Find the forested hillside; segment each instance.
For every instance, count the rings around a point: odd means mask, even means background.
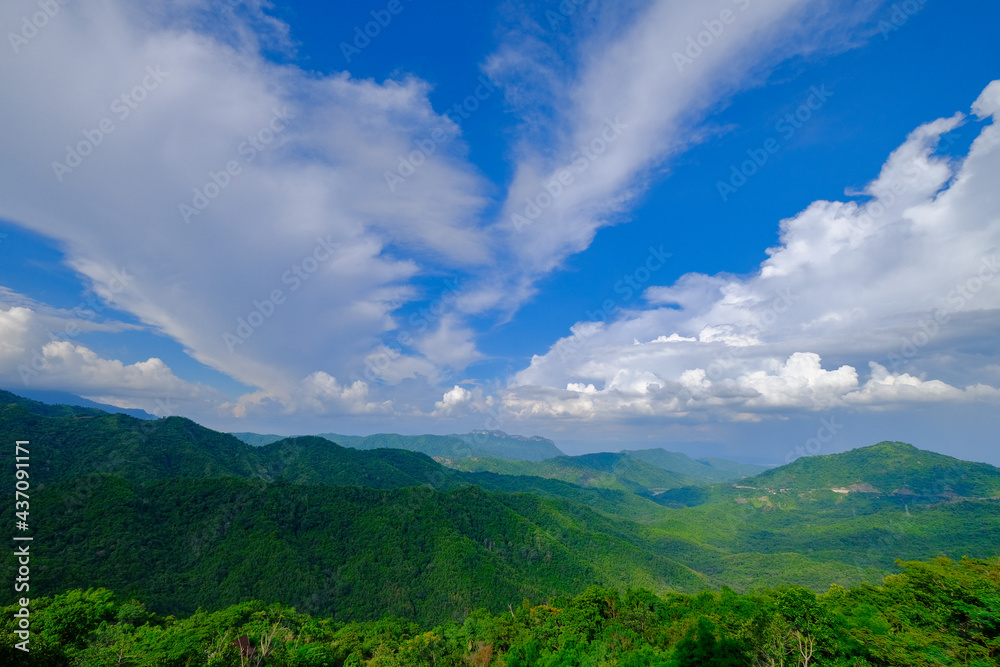
[[[116,475],[49,485],[34,504],[38,535],[32,556],[34,581],[40,590],[63,590],[89,583],[141,598],[163,613],[190,613],[201,607],[214,609],[249,599],[280,603],[343,620],[375,619],[387,613],[429,623],[463,617],[478,607],[500,610],[511,600],[541,599],[557,593],[572,594],[592,583],[617,587],[640,585],[659,591],[701,589],[708,581],[666,556],[652,551],[633,527],[611,527],[601,515],[576,505],[576,516],[538,497],[488,493],[473,484],[445,494],[422,487],[389,490],[349,486],[308,486],[233,479],[169,479],[135,485]]]
[[[900,620],[899,578],[882,581],[897,570],[896,559],[918,561],[937,557],[991,559],[1000,555],[1000,469],[937,455],[900,443],[882,443],[831,456],[808,458],[752,477],[662,490],[656,487],[675,474],[631,453],[560,457],[540,462],[487,461],[488,466],[518,474],[449,469],[421,452],[380,448],[365,450],[342,447],[322,437],[287,438],[258,448],[178,416],[151,421],[85,408],[52,406],[0,395],[0,438],[31,440],[32,596],[99,587],[144,605],[99,602],[115,613],[90,629],[59,629],[63,649],[93,658],[103,650],[157,655],[164,637],[191,632],[190,650],[226,653],[215,632],[250,632],[251,617],[308,635],[271,664],[411,664],[416,654],[449,664],[526,664],[731,664],[682,661],[702,650],[744,656],[734,664],[767,664],[754,641],[763,636],[776,654],[799,641],[793,618],[780,610],[790,596],[826,610],[813,635],[824,664],[951,664],[942,658],[975,635],[987,657],[995,655],[996,563],[908,565],[907,586],[920,588],[928,581],[975,583],[962,623],[948,615],[950,639],[927,635],[931,617]],[[621,623],[620,611],[640,603],[649,607],[643,632]],[[894,653],[900,645],[938,659],[906,663]],[[858,652],[863,639],[885,643],[887,654]],[[0,561],[10,581],[18,563],[9,549]],[[771,615],[736,622],[742,605]],[[426,655],[411,641],[436,636]],[[8,588],[0,604],[13,604],[20,596]],[[471,617],[487,624],[464,633]],[[352,645],[342,632],[368,637]],[[698,627],[698,616],[712,619],[713,626]],[[143,623],[114,622],[132,614]],[[645,459],[671,460],[655,451]],[[12,523],[13,504],[3,510]]]
[[[741,596],[730,591],[659,595],[638,588],[622,592],[591,586],[578,595],[525,600],[495,614],[478,610],[463,619],[431,627],[388,616],[376,621],[349,623],[302,613],[301,609],[252,601],[178,618],[152,613],[143,599],[131,599],[103,589],[76,590],[36,600],[32,622],[35,635],[30,655],[14,650],[14,607],[5,608],[0,629],[0,659],[4,664],[172,667],[210,665],[270,665],[274,667],[427,667],[605,667],[747,667],[765,665],[813,665],[905,667],[939,665],[986,667],[1000,665],[1000,559],[951,561],[940,559],[928,562],[901,562],[901,570],[879,586],[833,587],[821,594],[797,587],[765,588]]]

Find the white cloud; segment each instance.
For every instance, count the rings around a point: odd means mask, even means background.
[[[103,358],[86,346],[74,341],[73,337],[87,327],[92,331],[102,330],[100,325],[81,320],[58,319],[53,315],[42,316],[27,307],[14,306],[7,309],[0,309],[0,383],[14,391],[19,388],[67,391],[85,396],[98,396],[102,401],[122,406],[142,408],[155,413],[164,402],[170,401],[189,409],[193,407],[201,409],[207,403],[217,403],[221,397],[217,391],[203,385],[184,381],[177,377],[163,361],[155,357],[129,364],[116,360]],[[115,330],[112,325],[103,330]]]
[[[435,403],[435,408],[432,415],[438,417],[449,417],[467,413],[468,410],[472,404],[474,396],[472,392],[456,384],[453,388],[444,394],[441,401]]]
[[[515,173],[496,230],[505,240],[508,257],[502,272],[491,273],[477,289],[464,294],[459,304],[469,313],[496,307],[513,311],[534,293],[536,279],[559,267],[568,256],[588,248],[598,228],[621,221],[649,181],[651,173],[710,133],[697,125],[710,110],[724,104],[733,93],[760,84],[770,67],[788,58],[856,43],[846,35],[878,5],[868,0],[833,5],[811,0],[714,0],[696,3],[655,0],[643,3],[610,3],[578,8],[571,25],[536,25],[522,15],[488,63],[489,74],[503,83],[509,104],[524,120]],[[689,62],[682,61],[690,41],[706,30],[706,21],[717,31]],[[561,48],[564,31],[573,31],[573,49]]]
[[[891,405],[903,402],[944,402],[974,400],[989,401],[1000,401],[1000,389],[983,384],[979,384],[967,387],[963,390],[949,385],[939,380],[926,381],[908,374],[893,374],[876,362],[870,362],[871,376],[867,383],[856,391],[844,395],[844,401],[850,404]]]
[[[477,221],[485,201],[483,182],[459,156],[462,146],[455,124],[432,111],[426,83],[410,78],[379,83],[342,74],[321,75],[268,61],[258,48],[291,48],[285,26],[261,12],[262,2],[219,16],[217,3],[190,1],[145,5],[109,0],[68,4],[16,55],[9,48],[0,55],[0,87],[11,92],[0,105],[0,123],[15,130],[0,135],[0,217],[57,240],[70,264],[93,290],[107,289],[114,277],[106,267],[117,267],[135,278],[114,295],[116,306],[180,343],[195,359],[286,403],[301,395],[301,379],[320,373],[344,378],[365,372],[359,363],[396,324],[391,313],[418,294],[409,281],[427,270],[461,270],[489,261],[491,252]],[[438,128],[453,139],[392,193],[383,177],[414,144]],[[23,3],[5,3],[0,9],[0,24],[19,24]],[[458,347],[443,364],[476,358],[469,344]],[[445,352],[430,339],[427,351],[441,357]]]
[[[857,387],[858,375],[854,368],[846,365],[832,371],[823,370],[819,354],[798,352],[790,356],[785,363],[773,362],[768,370],[756,371],[739,378],[740,385],[757,391],[759,396],[747,401],[747,407],[804,407],[812,409],[823,409],[838,404],[844,393]]]
[[[837,408],[890,410],[915,402],[996,401],[1000,392],[989,384],[1000,358],[994,335],[1000,321],[1000,193],[995,185],[1000,174],[1000,130],[987,123],[963,160],[954,163],[934,153],[940,137],[963,121],[959,115],[926,124],[913,132],[863,192],[867,202],[815,202],[798,215],[781,222],[781,245],[772,249],[759,271],[748,277],[688,274],[670,286],[648,288],[646,295],[650,309],[629,311],[612,323],[577,323],[571,332],[512,378],[503,401],[515,416],[580,416],[612,419],[633,414],[742,420]],[[1000,82],[992,82],[972,108],[981,119],[1000,111]],[[841,360],[832,368],[823,368],[823,358]]]
[[[483,357],[476,348],[474,339],[475,333],[469,328],[460,326],[457,319],[453,314],[443,316],[437,329],[416,342],[414,346],[426,359],[438,367],[449,367],[457,371],[463,371],[469,364]]]
[[[402,330],[393,314],[420,295],[416,279],[446,270],[480,277],[454,299],[463,313],[517,309],[532,293],[536,280],[591,243],[598,228],[621,220],[654,171],[705,135],[697,123],[740,89],[758,84],[776,62],[844,42],[832,34],[856,24],[876,2],[826,3],[807,0],[609,3],[582,10],[572,53],[530,30],[509,37],[487,67],[525,123],[511,183],[495,226],[482,227],[487,188],[463,157],[458,127],[431,109],[428,84],[411,77],[380,83],[343,74],[319,75],[266,60],[259,48],[294,49],[285,25],[267,16],[260,1],[220,22],[208,0],[180,0],[149,7],[109,0],[68,4],[20,53],[0,55],[0,86],[13,93],[0,108],[0,122],[18,131],[0,134],[0,217],[55,239],[93,292],[114,292],[115,305],[180,343],[194,358],[260,390],[225,405],[236,415],[419,414],[455,373],[482,359],[472,327],[449,307],[404,350],[379,343],[386,333]],[[979,380],[983,369],[999,363],[960,352],[959,344],[993,340],[1000,300],[997,279],[1000,135],[987,126],[959,166],[933,154],[935,142],[964,119],[957,115],[918,128],[863,193],[873,203],[819,201],[781,224],[781,243],[752,277],[692,274],[644,293],[649,306],[608,324],[581,323],[514,377],[501,401],[511,415],[592,419],[630,415],[753,420],[788,409],[818,410],[837,405],[882,409],[912,401],[993,400],[995,390]],[[200,386],[184,383],[156,359],[130,364],[105,359],[80,344],[31,339],[76,319],[84,332],[130,328],[21,300],[30,315],[8,309],[0,346],[8,367],[35,345],[66,382],[100,395],[173,387],[180,395],[203,396]],[[390,192],[383,174],[435,129],[452,139],[400,186]],[[708,20],[737,5],[736,18],[708,48],[681,68],[674,56]],[[517,232],[510,221],[566,167],[583,162],[540,217]],[[456,385],[431,414],[466,414],[495,404]],[[991,84],[972,108],[981,119],[1000,112],[1000,83]],[[53,172],[53,163],[91,143],[79,166]],[[393,390],[415,392],[420,384],[420,407],[388,399]],[[21,18],[16,2],[0,7],[0,22],[14,24]],[[603,135],[604,151],[592,158],[573,153]]]

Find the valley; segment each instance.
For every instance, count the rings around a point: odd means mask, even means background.
[[[150,421],[88,408],[46,405],[6,393],[0,396],[0,434],[9,440],[31,434],[35,516],[31,588],[48,595],[74,590],[107,589],[121,600],[138,599],[150,613],[181,617],[231,608],[254,600],[340,623],[370,623],[389,616],[424,625],[462,622],[480,612],[501,615],[509,607],[583,595],[591,587],[620,592],[643,590],[654,596],[758,594],[791,586],[816,594],[879,584],[899,571],[896,560],[995,558],[1000,554],[1000,469],[920,450],[908,444],[887,442],[828,456],[802,458],[776,469],[696,459],[660,450],[553,457],[536,461],[471,456],[447,458],[399,448],[341,446],[326,436],[298,436],[255,445],[176,416]],[[378,441],[436,451],[458,436],[377,436]],[[8,574],[16,568],[11,551],[2,560]],[[520,442],[545,449],[551,442]],[[17,602],[9,592],[2,604]]]

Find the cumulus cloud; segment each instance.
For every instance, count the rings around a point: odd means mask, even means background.
[[[435,408],[432,414],[438,417],[449,417],[467,412],[468,408],[471,404],[473,400],[473,392],[456,385],[442,396],[442,400],[435,403]]]
[[[888,159],[879,174],[854,201],[818,201],[780,224],[781,240],[755,274],[744,276],[688,274],[672,285],[651,287],[645,292],[648,308],[629,311],[611,323],[577,323],[571,333],[513,377],[503,400],[513,415],[612,417],[629,414],[654,414],[669,417],[712,416],[728,420],[760,419],[799,410],[816,411],[834,408],[893,409],[916,402],[997,401],[998,391],[988,383],[1000,355],[992,343],[1000,318],[1000,198],[995,184],[1000,172],[1000,131],[991,121],[1000,110],[1000,82],[992,82],[972,107],[984,126],[965,157],[955,162],[936,153],[941,136],[967,120],[960,114],[918,127]],[[824,367],[823,359],[840,359],[834,367]]]
[[[321,75],[271,61],[260,52],[265,48],[293,49],[284,26],[264,12],[265,3],[253,3],[221,17],[217,3],[196,0],[145,5],[109,0],[68,4],[14,54],[9,48],[1,54],[0,87],[16,92],[17,103],[0,104],[0,123],[16,130],[0,136],[0,217],[55,239],[90,290],[110,289],[116,269],[134,277],[115,297],[117,307],[137,316],[143,324],[179,342],[195,359],[288,404],[311,393],[318,372],[343,378],[364,373],[359,363],[396,324],[392,312],[418,295],[410,282],[425,271],[460,270],[489,261],[492,256],[478,221],[485,201],[483,182],[463,159],[458,127],[430,107],[427,84],[411,77],[377,83],[341,73]],[[412,149],[412,140],[437,130],[449,137],[449,144],[391,193],[383,175]],[[430,364],[468,362],[477,354],[466,344]],[[20,24],[22,3],[5,3],[0,10],[3,25]],[[443,356],[442,344],[427,340],[427,353]]]
[[[915,402],[984,401],[997,401],[1000,397],[1000,389],[981,383],[961,389],[951,386],[939,380],[925,380],[906,374],[893,374],[876,362],[870,362],[871,373],[868,382],[856,391],[850,392],[843,397],[847,404],[892,405],[902,402]]]
[[[147,5],[105,0],[69,4],[16,53],[3,52],[0,83],[18,103],[0,104],[0,122],[16,131],[0,134],[0,217],[54,239],[93,294],[113,293],[115,305],[183,346],[193,358],[257,390],[222,405],[236,415],[426,414],[432,401],[469,366],[483,359],[467,314],[515,310],[531,296],[537,280],[591,243],[598,228],[622,220],[655,171],[704,135],[699,121],[741,89],[758,84],[777,62],[838,45],[878,2],[799,0],[596,3],[579,8],[572,49],[554,32],[521,20],[486,65],[523,123],[510,184],[491,226],[482,219],[488,188],[464,158],[459,128],[429,105],[429,84],[409,76],[377,83],[341,73],[319,74],[271,61],[262,52],[296,48],[285,26],[256,1],[223,16],[209,0],[180,0]],[[1000,136],[988,125],[959,164],[934,153],[940,137],[968,119],[959,114],[917,128],[864,191],[843,201],[819,201],[781,224],[781,241],[755,275],[693,275],[645,291],[646,306],[608,323],[580,323],[516,375],[496,399],[454,385],[429,413],[440,417],[503,408],[514,417],[597,418],[629,415],[756,420],[790,409],[888,409],[907,402],[993,400],[996,392],[980,375],[1000,363],[990,345],[1000,300],[997,279]],[[8,374],[37,350],[63,387],[108,396],[149,391],[205,399],[204,387],[181,381],[158,359],[124,365],[72,340],[46,340],[40,333],[73,324],[88,333],[137,326],[98,320],[8,294],[0,348]],[[400,329],[399,308],[422,297],[421,278],[448,273],[474,277],[401,347],[384,343]],[[419,139],[437,131],[448,137],[434,156],[391,191],[383,177]],[[674,56],[726,8],[736,18],[689,62]],[[981,121],[1000,112],[1000,84],[991,84],[971,108]],[[0,22],[20,23],[18,3],[0,6]],[[411,403],[391,400],[395,390],[422,396]]]
[[[163,361],[155,357],[129,364],[113,359],[106,359],[73,338],[84,331],[117,330],[113,323],[105,324],[73,319],[60,319],[51,313],[43,316],[24,306],[13,306],[8,309],[0,309],[0,383],[15,391],[19,388],[69,391],[124,407],[135,407],[158,413],[167,402],[190,408],[218,402],[221,398],[218,392],[201,384],[187,382],[177,377]]]

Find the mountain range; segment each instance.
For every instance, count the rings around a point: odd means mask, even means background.
[[[478,457],[493,457],[505,459],[536,461],[564,455],[551,440],[537,436],[510,435],[501,431],[476,430],[466,434],[438,435],[423,435],[375,434],[367,436],[357,436],[328,433],[321,433],[316,435],[346,447],[363,450],[380,449],[402,449],[424,453],[433,457],[455,458]],[[244,442],[254,446],[264,446],[286,438],[279,435],[238,432],[232,434]]]
[[[389,614],[426,622],[460,618],[481,606],[497,612],[516,599],[543,600],[554,594],[578,594],[591,583],[616,588],[641,587],[660,593],[730,587],[740,592],[764,585],[798,584],[821,592],[833,584],[876,583],[894,570],[894,560],[946,556],[988,558],[1000,553],[1000,469],[888,442],[827,456],[803,458],[771,471],[711,460],[698,461],[660,450],[552,457],[535,463],[471,457],[436,460],[423,453],[400,449],[343,447],[321,436],[286,438],[258,447],[177,416],[148,421],[85,407],[53,406],[0,392],[0,438],[31,441],[32,587],[52,591],[100,586],[143,599],[162,613],[188,613],[258,599],[344,620],[375,619]],[[12,577],[16,561],[9,550],[1,561]]]

